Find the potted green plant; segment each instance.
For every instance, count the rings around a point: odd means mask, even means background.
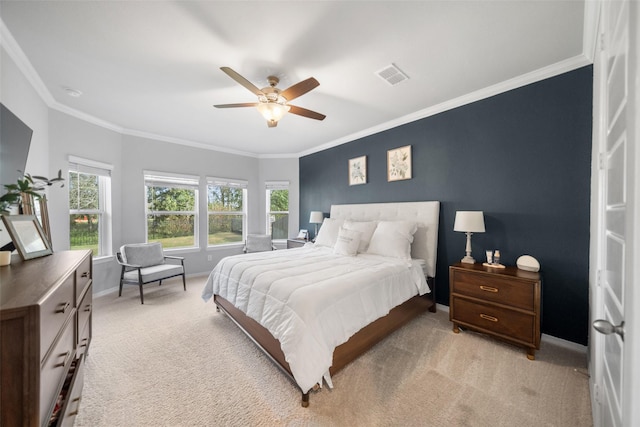
[[[0,196],[0,214],[5,215],[9,213],[9,209],[11,205],[16,205],[20,203],[23,194],[30,195],[38,199],[42,197],[43,193],[47,186],[51,186],[58,182],[62,182],[61,186],[64,186],[63,182],[62,171],[59,169],[57,177],[51,178],[39,176],[33,176],[29,174],[24,174],[23,178],[17,180],[16,184],[8,184],[4,186],[6,193]]]

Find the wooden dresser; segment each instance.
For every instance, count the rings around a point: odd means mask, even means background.
[[[539,273],[529,272],[510,266],[501,269],[486,267],[479,263],[473,264],[458,263],[450,267],[449,275],[450,281],[450,319],[453,323],[453,331],[458,334],[460,325],[527,348],[527,357],[531,360],[535,360],[535,350],[540,348],[541,300],[541,283]]]
[[[61,251],[45,257],[23,261],[15,254],[9,266],[0,267],[0,333],[1,357],[0,426],[47,426],[72,425],[78,410],[83,383],[83,372],[84,362],[91,339],[92,295],[92,251]]]

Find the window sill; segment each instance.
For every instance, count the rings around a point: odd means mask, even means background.
[[[93,257],[93,263],[96,264],[105,264],[111,262],[115,257],[115,255],[102,255],[104,256]]]
[[[207,246],[206,250],[209,251],[216,251],[233,249],[237,248],[241,248],[245,247],[243,242],[241,243],[223,244],[212,246]]]
[[[167,253],[178,254],[195,253],[200,252],[200,248],[198,247],[189,247],[187,248],[163,248],[163,252]]]

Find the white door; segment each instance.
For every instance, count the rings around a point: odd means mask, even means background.
[[[640,202],[638,132],[640,125],[638,102],[640,86],[638,64],[638,24],[640,15],[637,1],[603,1],[600,18],[601,48],[594,59],[594,97],[596,105],[594,118],[600,165],[597,187],[598,211],[594,219],[598,221],[597,252],[592,259],[597,263],[598,284],[591,307],[591,317],[595,325],[591,332],[591,379],[594,426],[640,426],[640,373],[640,315],[636,314],[640,309],[640,278],[638,265],[640,256],[640,224],[638,220]]]

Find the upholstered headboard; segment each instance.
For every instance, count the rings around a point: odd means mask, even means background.
[[[421,202],[380,203],[331,205],[330,218],[347,219],[358,221],[387,220],[398,220],[415,221],[418,226],[411,249],[412,258],[422,259],[426,261],[427,267],[426,271],[429,277],[435,277],[440,201],[426,201]]]

